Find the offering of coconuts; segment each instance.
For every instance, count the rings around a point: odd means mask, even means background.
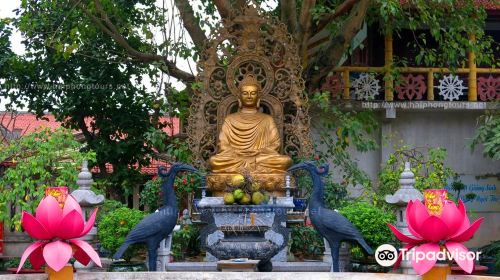
[[[268,193],[260,190],[261,187],[259,182],[254,180],[249,176],[246,177],[240,174],[238,174],[233,176],[228,184],[228,188],[226,193],[224,195],[224,203],[227,205],[237,204],[244,205],[255,205],[264,204],[268,202],[270,197]]]

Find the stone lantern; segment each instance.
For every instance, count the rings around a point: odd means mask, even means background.
[[[407,204],[411,200],[419,200],[423,202],[424,198],[421,192],[414,188],[415,181],[415,177],[413,173],[410,168],[410,162],[405,162],[405,168],[401,175],[399,182],[401,187],[392,195],[386,195],[385,200],[387,203],[392,204],[397,206],[397,210],[396,215],[397,215],[396,228],[404,234],[407,235],[411,235],[409,231],[405,213]],[[412,270],[411,264],[407,261],[403,261],[401,264],[401,269],[403,274],[416,274],[416,272]]]
[[[82,208],[86,221],[89,217],[90,213],[98,206],[103,204],[105,199],[103,195],[96,195],[90,188],[93,181],[91,172],[88,169],[88,163],[85,159],[82,164],[82,169],[78,176],[77,184],[79,188],[71,193],[71,194],[79,204]],[[81,239],[86,241],[90,244],[95,244],[95,241],[97,233],[97,228],[94,226],[88,234],[81,238]],[[90,262],[88,266],[84,266],[84,265],[76,261],[74,266],[79,270],[84,270],[89,269],[93,266],[93,262]]]

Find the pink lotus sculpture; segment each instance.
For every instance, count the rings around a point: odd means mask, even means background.
[[[403,234],[391,224],[388,225],[397,238],[401,241],[408,244],[403,248],[409,250],[416,247],[413,255],[422,254],[426,256],[429,251],[435,254],[445,249],[447,250],[447,255],[452,257],[463,270],[470,274],[474,267],[474,260],[465,257],[469,251],[462,243],[469,240],[474,234],[480,226],[484,218],[480,218],[471,224],[467,216],[464,203],[459,199],[458,208],[454,202],[447,200],[442,206],[439,216],[431,214],[426,206],[419,201],[409,201],[406,211],[406,215],[408,224],[408,230],[414,236],[407,236]],[[416,260],[416,258],[412,258],[411,262],[413,267],[418,274],[422,275],[429,271],[436,264],[437,258],[431,259]],[[400,254],[395,269],[399,265],[402,255]]]
[[[19,271],[28,257],[31,263],[35,269],[39,269],[45,263],[55,271],[60,271],[68,262],[72,256],[81,263],[86,265],[92,260],[96,264],[101,267],[101,262],[97,253],[87,242],[75,239],[85,236],[93,227],[98,209],[94,210],[86,224],[84,220],[81,207],[71,195],[68,195],[62,209],[55,197],[49,195],[42,200],[37,208],[35,217],[23,210],[21,223],[24,229],[32,238],[41,240],[30,245],[23,253],[17,272]]]

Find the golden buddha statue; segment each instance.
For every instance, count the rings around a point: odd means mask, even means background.
[[[271,177],[275,177],[267,187],[272,189],[278,182],[282,183],[285,172],[291,166],[292,162],[291,158],[287,156],[278,154],[281,144],[280,135],[273,118],[267,114],[259,112],[260,97],[261,89],[260,84],[253,75],[249,74],[240,82],[238,99],[239,105],[239,111],[228,115],[224,121],[219,135],[218,144],[218,153],[210,158],[208,162],[213,175],[221,174],[244,174],[249,173],[268,180]],[[280,179],[275,179],[277,175]],[[263,177],[260,175],[268,175]]]

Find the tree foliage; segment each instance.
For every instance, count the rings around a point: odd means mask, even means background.
[[[176,0],[172,1],[135,0],[22,0],[16,17],[0,22],[0,78],[5,86],[0,89],[0,94],[7,97],[20,108],[24,107],[40,116],[46,111],[52,112],[65,127],[82,131],[89,148],[95,151],[102,176],[106,176],[106,162],[113,166],[111,181],[115,187],[126,187],[142,180],[137,170],[176,144],[160,145],[170,138],[159,130],[163,125],[157,118],[163,114],[179,115],[185,118],[195,74],[180,68],[177,58],[189,58],[197,60],[209,34],[235,11],[245,4],[245,0]],[[257,0],[258,4],[268,13],[279,18],[285,23],[296,42],[305,69],[303,73],[309,93],[313,94],[349,49],[352,40],[365,22],[382,33],[395,32],[404,29],[416,30],[429,28],[427,37],[415,36],[414,46],[420,50],[417,59],[431,66],[460,66],[469,50],[476,50],[478,62],[492,62],[492,40],[484,35],[485,10],[473,1],[443,0],[412,0],[408,1],[390,0]],[[350,122],[340,130],[339,152],[335,151],[341,164],[350,162],[345,147],[351,145],[366,150],[374,145],[360,145],[362,136],[355,131],[363,125],[363,119],[368,120],[366,113],[359,113],[358,121]],[[13,54],[8,38],[12,26],[23,32],[26,54],[19,56]],[[308,50],[310,39],[316,36],[325,38],[321,48],[312,55]],[[170,76],[188,85],[184,91],[175,91],[169,86]],[[355,112],[341,118],[356,119]],[[436,48],[427,43],[432,40],[438,43]],[[469,34],[475,34],[476,40],[469,40]],[[347,134],[351,142],[342,141]],[[333,115],[342,117],[338,109]],[[148,81],[153,88],[144,86]]]
[[[443,188],[448,185],[448,181],[456,175],[455,171],[445,164],[447,153],[446,149],[440,148],[414,148],[407,146],[403,146],[395,149],[394,153],[390,154],[379,175],[380,183],[377,194],[380,200],[384,201],[385,195],[393,194],[400,188],[399,180],[404,169],[405,162],[410,162],[412,171],[415,176],[415,188],[422,192],[427,189],[438,189]]]
[[[13,166],[6,169],[0,179],[0,220],[5,222],[6,226],[15,225],[19,230],[20,222],[20,214],[22,210],[33,213],[38,203],[44,196],[46,187],[67,186],[71,189],[75,189],[78,174],[83,160],[87,160],[91,162],[95,160],[95,152],[80,152],[82,144],[76,141],[71,131],[64,129],[59,129],[55,131],[45,129],[31,134],[22,138],[0,146],[0,162],[11,162]]]
[[[88,149],[95,150],[97,157],[97,164],[103,177],[108,177],[106,163],[111,164],[113,171],[111,180],[118,189],[128,190],[127,186],[143,181],[138,170],[142,166],[148,165],[155,151],[152,142],[159,137],[167,137],[159,130],[167,124],[154,122],[150,116],[155,104],[155,92],[151,93],[142,83],[143,77],[149,75],[149,68],[143,64],[122,56],[123,50],[108,36],[90,21],[73,5],[59,1],[24,2],[18,11],[19,17],[15,19],[15,24],[25,35],[24,43],[27,49],[26,55],[20,60],[11,60],[10,66],[18,70],[4,75],[7,87],[16,88],[8,92],[13,101],[22,108],[25,104],[28,110],[42,116],[44,112],[48,111],[54,114],[57,120],[62,122],[64,127],[81,131],[86,141]],[[139,14],[130,1],[118,1],[114,4],[120,12],[117,16],[127,20],[131,25],[149,22],[145,14]],[[147,45],[138,40],[132,40],[134,46],[140,49],[148,49]],[[154,5],[151,1],[142,4]]]
[[[483,155],[491,158],[496,160],[500,160],[500,113],[493,111],[486,114],[480,117],[478,121],[479,126],[474,136],[469,143],[471,148],[474,149],[477,145],[482,144],[483,146]]]

